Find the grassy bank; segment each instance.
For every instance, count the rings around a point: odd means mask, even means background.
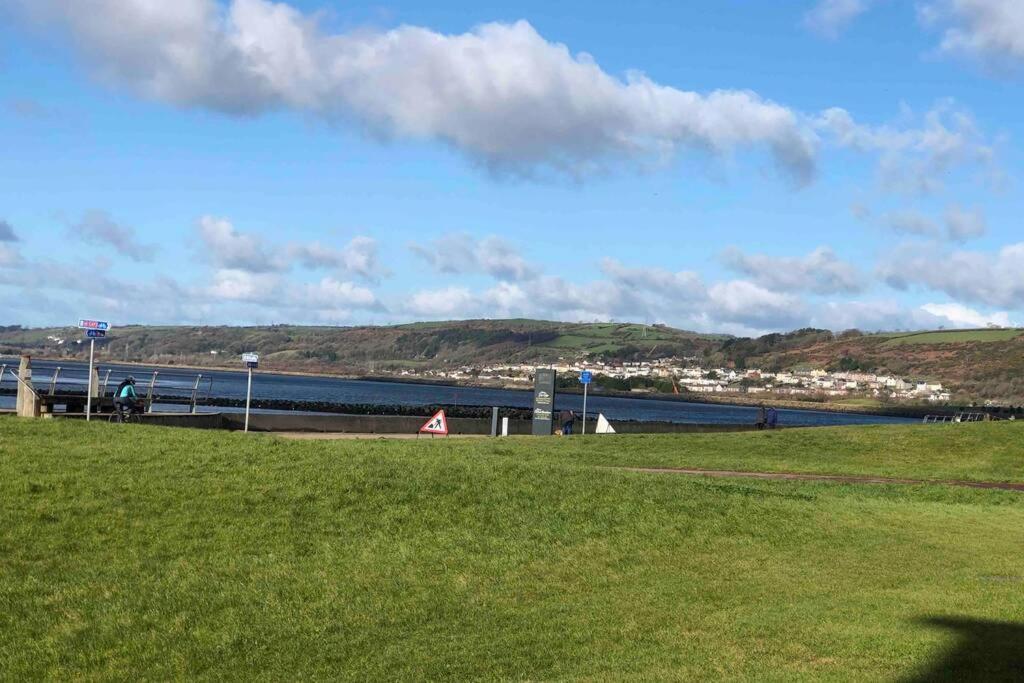
[[[929,428],[844,428],[727,435],[451,442],[294,442],[235,434],[0,418],[0,669],[11,678],[398,679],[601,679],[874,680],[904,678],[959,666],[963,675],[980,679],[1009,671],[1020,655],[1018,624],[1024,621],[1024,495],[934,486],[904,487],[714,480],[624,472],[594,465],[667,465],[947,478],[1022,479],[1024,429],[1000,424]]]

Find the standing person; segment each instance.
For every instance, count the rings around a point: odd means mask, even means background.
[[[778,411],[774,407],[770,407],[767,412],[767,425],[769,429],[776,429],[778,422]]]
[[[767,423],[767,415],[765,407],[763,405],[759,407],[755,424],[756,429],[760,430],[764,429]]]
[[[565,436],[572,435],[575,417],[575,413],[571,410],[567,409],[563,409],[559,414],[559,420],[562,426],[562,434]]]

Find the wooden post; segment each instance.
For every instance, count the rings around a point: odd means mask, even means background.
[[[40,402],[37,394],[32,387],[31,382],[32,378],[31,357],[26,355],[21,357],[18,374],[19,378],[16,401],[17,415],[23,417],[36,418],[40,417]]]

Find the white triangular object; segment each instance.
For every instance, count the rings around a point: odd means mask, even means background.
[[[419,431],[422,433],[426,433],[444,435],[448,435],[448,429],[447,422],[444,410],[440,410],[423,425]]]
[[[617,433],[603,414],[599,413],[595,432],[598,434],[612,434]]]

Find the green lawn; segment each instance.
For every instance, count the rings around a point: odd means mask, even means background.
[[[675,465],[1024,480],[1024,430],[1014,424],[802,430],[730,435],[384,442],[290,442],[265,436],[0,418],[0,679],[430,680],[447,679],[582,680],[897,680],[947,671],[951,678],[985,680],[1023,666],[1020,629],[1024,615],[1024,494],[930,485],[909,487],[719,480],[620,471],[595,465]]]
[[[997,342],[1010,341],[1020,336],[1024,331],[1020,329],[977,329],[975,330],[958,330],[940,331],[906,334],[891,337],[884,345],[888,346],[914,344],[941,344],[971,342]]]

